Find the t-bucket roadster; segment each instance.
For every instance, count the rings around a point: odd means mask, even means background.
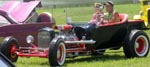
[[[89,54],[96,55],[103,55],[106,49],[109,49],[116,50],[122,47],[123,47],[124,52],[125,56],[129,58],[136,57],[144,57],[148,55],[149,49],[149,39],[146,33],[140,30],[139,30],[132,26],[132,23],[141,22],[137,20],[128,21],[128,15],[126,14],[120,14],[120,19],[121,21],[119,22],[108,24],[99,25],[99,26],[95,28],[90,31],[87,31],[85,30],[88,25],[89,24],[83,24],[73,23],[65,25],[58,25],[54,28],[60,31],[55,32],[54,29],[53,29],[49,27],[43,28],[39,30],[37,38],[38,38],[38,42],[36,45],[34,42],[34,36],[30,35],[27,37],[27,41],[30,46],[31,47],[23,47],[18,45],[18,41],[14,38],[10,37],[5,38],[5,39],[2,46],[3,51],[2,52],[11,60],[15,62],[16,61],[17,61],[18,56],[23,57],[39,57],[48,58],[51,66],[60,66],[64,64],[66,57],[75,57],[81,55],[85,55]]]

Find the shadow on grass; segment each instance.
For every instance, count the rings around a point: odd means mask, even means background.
[[[118,61],[116,60],[123,60],[127,59],[124,55],[120,55],[114,54],[116,55],[110,55],[96,56],[90,56],[86,57],[86,55],[84,58],[84,56],[80,58],[70,59],[66,60],[66,64],[70,63],[81,62],[95,62],[93,61],[98,62],[96,61],[102,62],[114,60]]]
[[[67,58],[66,62],[65,60],[65,65],[63,66],[67,66],[67,64],[74,63],[78,62],[78,63],[82,62],[80,63],[85,62],[105,62],[113,60],[117,60],[115,61],[119,60],[123,60],[128,59],[123,55],[121,55],[117,54],[119,55],[115,54],[116,55],[112,54],[114,55],[110,55],[96,56],[89,56],[91,55],[87,56],[81,56],[74,58]],[[41,63],[39,64],[41,65],[49,65],[49,62],[43,62]]]
[[[114,54],[113,55],[109,55],[97,56],[89,56],[91,55],[87,56],[81,56],[74,58],[67,58],[65,62],[65,65],[63,66],[67,66],[67,64],[78,62],[78,63],[82,62],[80,63],[85,62],[105,62],[113,60],[117,60],[115,61],[119,60],[123,60],[127,59],[124,55]],[[29,65],[33,66],[31,65],[37,65],[38,64],[40,66],[47,66],[45,67],[49,66],[49,62],[47,57],[47,60],[45,60],[41,62],[36,62],[36,60],[37,58],[34,59],[35,61],[31,61],[31,63]],[[26,62],[21,62],[21,64],[25,65],[29,63]],[[32,60],[30,59],[25,59],[28,60]],[[41,60],[43,60],[42,58]]]

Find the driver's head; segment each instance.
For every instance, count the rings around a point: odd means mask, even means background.
[[[106,11],[109,12],[113,11],[113,9],[114,3],[112,1],[108,1],[105,3],[104,4],[106,8]]]
[[[103,9],[103,7],[104,9],[103,4],[99,3],[95,3],[94,5],[95,13],[100,13]]]

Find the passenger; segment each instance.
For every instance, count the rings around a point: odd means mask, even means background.
[[[103,11],[102,13],[103,7],[104,9],[103,4],[99,3],[95,3],[94,6],[94,12],[93,16],[88,24],[87,28],[85,30],[89,32],[90,31],[96,27],[96,25],[102,22],[104,18],[104,13]]]
[[[106,8],[107,13],[105,14],[103,23],[112,23],[119,22],[120,21],[119,14],[119,13],[114,10],[114,3],[112,1],[108,1],[105,3],[104,4]]]
[[[88,24],[88,28],[85,30],[90,31],[96,27],[96,25],[99,25],[103,20],[104,22],[104,12],[102,11],[104,7],[103,8],[103,4],[99,3],[95,3],[94,6],[94,13],[89,23]]]
[[[94,6],[94,13],[90,21],[90,23],[92,23],[96,24],[103,21],[104,17],[104,12],[102,11],[104,7],[103,8],[103,4],[99,3],[95,3]]]

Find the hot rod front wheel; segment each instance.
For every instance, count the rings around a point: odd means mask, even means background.
[[[7,58],[13,62],[16,62],[18,58],[18,55],[16,53],[17,49],[19,49],[18,41],[14,38],[12,37],[6,37],[3,42],[0,50],[1,50],[1,51]]]
[[[62,39],[58,39],[55,43],[55,40],[54,42],[52,41],[51,45],[50,43],[49,54],[49,61],[51,66],[60,66],[64,64],[66,57],[66,49],[64,41]]]
[[[132,31],[127,43],[124,45],[124,52],[125,54],[128,58],[133,57],[143,57],[147,56],[147,55],[149,51],[149,39],[145,32],[137,30],[133,31]]]

